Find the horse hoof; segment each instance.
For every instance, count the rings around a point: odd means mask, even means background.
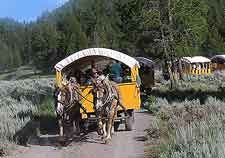
[[[102,134],[101,139],[105,141],[106,137],[106,136],[103,135]]]
[[[58,139],[59,143],[62,145],[64,145],[66,141],[65,138],[66,137],[60,136]]]
[[[112,141],[109,139],[105,139],[104,142],[106,144],[108,144]]]

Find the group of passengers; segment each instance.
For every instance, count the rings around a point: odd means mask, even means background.
[[[195,70],[208,69],[209,66],[206,64],[202,63],[198,63],[196,64],[192,64],[192,69]]]
[[[128,82],[131,80],[131,76],[130,69],[126,66],[122,64],[118,61],[114,61],[109,63],[106,67],[105,69],[101,70],[98,69],[95,62],[93,61],[91,64],[91,68],[86,71],[85,72],[85,73],[80,70],[75,73],[76,74],[70,74],[66,77],[68,77],[68,79],[73,76],[74,77],[76,78],[79,84],[84,85],[89,85],[92,83],[93,79],[95,80],[100,75],[108,75],[110,80],[114,81],[117,83]]]

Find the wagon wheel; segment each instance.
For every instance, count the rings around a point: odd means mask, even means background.
[[[129,116],[130,117],[126,118],[125,123],[125,129],[128,131],[132,131],[133,130],[134,122],[134,111],[132,110],[133,111],[128,111]]]
[[[114,124],[114,131],[118,131],[119,127],[121,123],[121,121],[115,121]],[[121,117],[121,112],[118,112],[117,115],[117,117]]]

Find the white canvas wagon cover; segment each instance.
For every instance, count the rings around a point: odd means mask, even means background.
[[[206,63],[211,62],[211,60],[205,57],[201,56],[195,56],[193,57],[184,57],[180,60],[190,63]]]
[[[62,60],[55,65],[55,69],[58,71],[60,71],[70,64],[82,58],[94,56],[99,56],[106,57],[117,60],[125,64],[131,68],[135,67],[133,66],[138,66],[139,68],[139,62],[135,59],[125,54],[114,50],[103,48],[88,48],[90,49],[85,49],[75,53]]]

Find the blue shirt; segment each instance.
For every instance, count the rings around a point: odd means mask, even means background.
[[[113,75],[115,75],[115,77],[120,77],[121,76],[121,72],[122,68],[121,69],[121,64],[117,63],[115,63],[114,65],[113,63],[111,70]]]

